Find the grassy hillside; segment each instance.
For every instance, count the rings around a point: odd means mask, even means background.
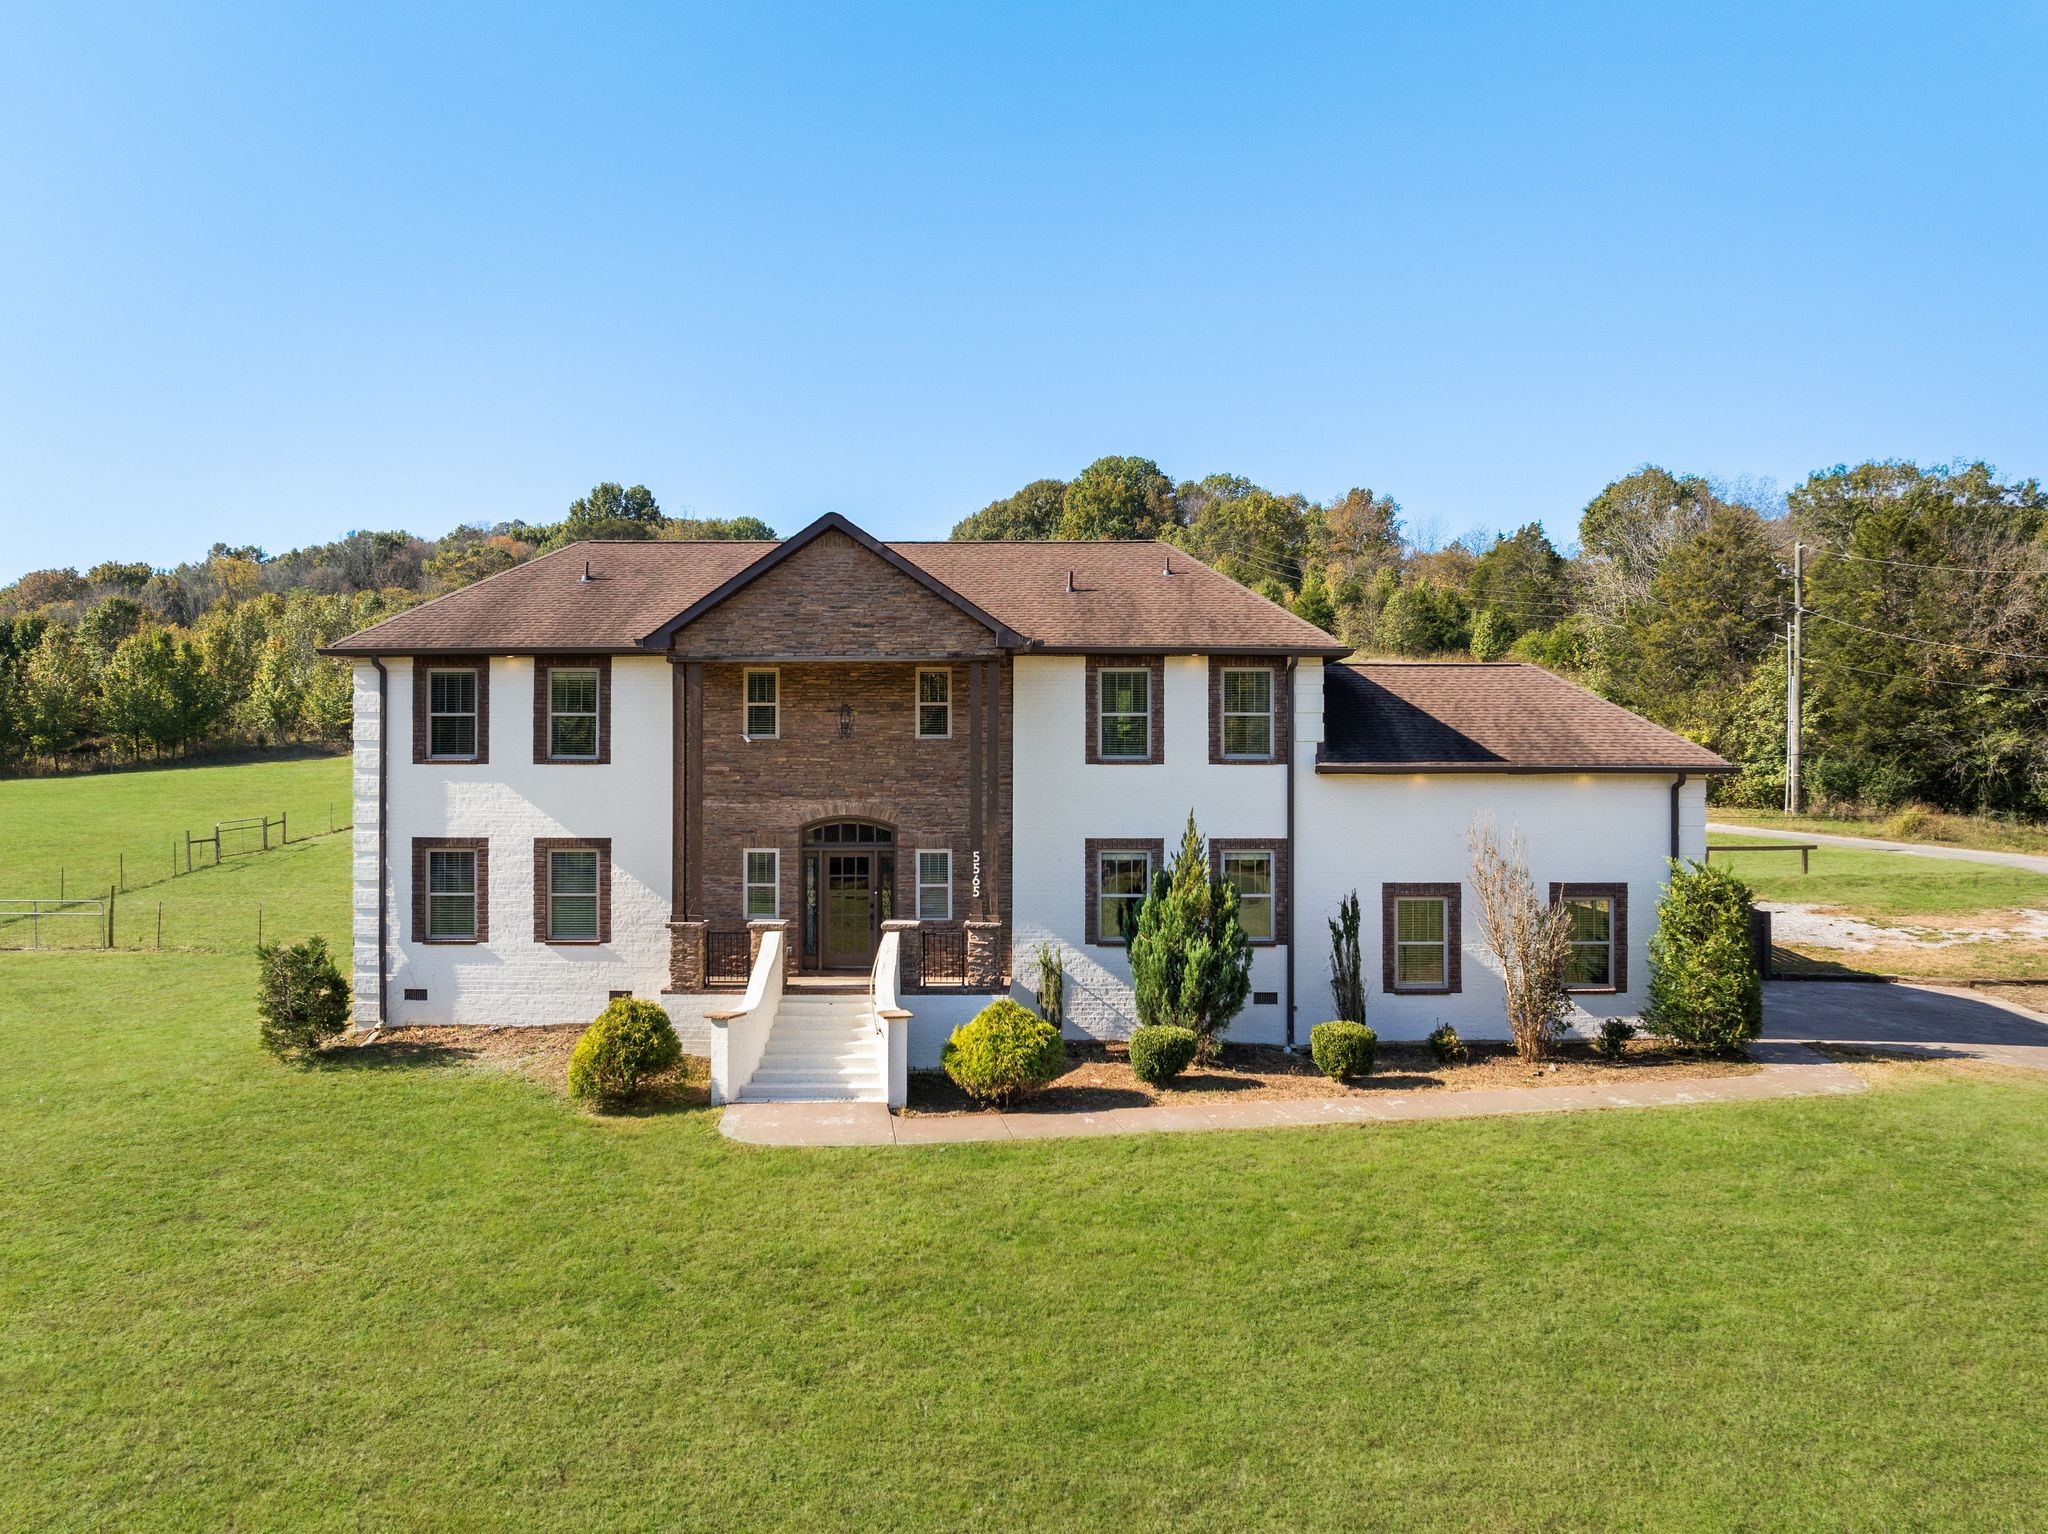
[[[331,756],[111,772],[82,777],[0,781],[0,896],[56,896],[60,869],[69,895],[102,895],[125,871],[128,893],[116,896],[116,946],[149,947],[156,942],[158,903],[162,904],[165,947],[243,951],[254,942],[260,905],[265,935],[301,935],[324,926],[339,933],[347,921],[348,839],[345,831],[328,834],[328,825],[346,826],[350,816],[350,766],[346,757]],[[293,843],[283,850],[225,858],[217,869],[200,867],[208,852],[195,853],[197,873],[172,877],[172,847],[184,830],[208,830],[219,820],[262,814],[286,814]],[[44,922],[36,938],[45,946],[88,946],[100,941],[92,922]],[[29,941],[24,920],[0,914],[0,943],[19,945]]]

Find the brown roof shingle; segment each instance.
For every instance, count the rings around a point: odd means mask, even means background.
[[[1333,637],[1171,546],[1152,542],[907,542],[886,547],[1023,638],[1032,648],[1059,651],[1265,651],[1333,656],[1345,650]],[[781,545],[765,542],[595,542],[575,544],[389,618],[330,646],[332,653],[361,655],[448,652],[619,652],[661,647],[656,635],[674,619]]]
[[[1325,668],[1325,744],[1318,758],[1317,771],[1372,772],[1733,771],[1732,766],[1713,752],[1537,666],[1518,663],[1419,663],[1328,664]]]

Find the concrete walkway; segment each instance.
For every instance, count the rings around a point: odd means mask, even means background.
[[[1898,852],[1945,859],[2003,865],[2048,875],[2048,855],[2031,854],[1896,841],[1839,834],[1764,828],[1710,821],[1707,828],[1711,832],[1732,833],[1869,850]]]
[[[1922,984],[1777,981],[1766,984],[1765,1039],[1782,1043],[1823,1042],[1937,1058],[1965,1057],[2048,1070],[2048,1020],[1999,996],[1995,988],[1974,990]]]
[[[1828,1062],[1800,1043],[1759,1043],[1752,1052],[1765,1068],[1749,1075],[1680,1079],[1619,1090],[1582,1086],[1390,1093],[1349,1098],[1237,1101],[1209,1099],[1087,1112],[1023,1112],[952,1115],[899,1115],[876,1103],[737,1103],[724,1109],[720,1128],[727,1137],[750,1144],[788,1146],[879,1146],[1022,1140],[1142,1133],[1284,1128],[1747,1101],[1859,1092],[1865,1084],[1853,1071]]]

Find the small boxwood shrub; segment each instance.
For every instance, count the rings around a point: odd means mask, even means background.
[[[999,998],[954,1031],[942,1050],[941,1066],[956,1084],[978,1100],[1001,1105],[1051,1080],[1064,1069],[1065,1059],[1059,1030],[1010,998]]]
[[[1129,1041],[1129,1057],[1132,1070],[1140,1081],[1157,1085],[1176,1076],[1192,1064],[1200,1041],[1193,1029],[1171,1025],[1136,1028]]]
[[[658,1003],[626,997],[614,999],[584,1032],[571,1054],[567,1077],[569,1093],[580,1101],[601,1105],[614,1104],[634,1094],[649,1077],[678,1065],[682,1051],[667,1013]]]
[[[1469,1050],[1452,1025],[1442,1023],[1427,1036],[1427,1045],[1433,1057],[1440,1065],[1465,1064],[1469,1058]]]
[[[1344,1020],[1320,1023],[1311,1030],[1311,1056],[1318,1068],[1333,1081],[1369,1074],[1376,1056],[1377,1035],[1369,1025]]]
[[[1596,1047],[1601,1055],[1611,1061],[1618,1061],[1623,1058],[1627,1042],[1636,1035],[1637,1028],[1631,1020],[1620,1018],[1608,1018],[1602,1022],[1596,1043]]]
[[[324,937],[314,936],[299,944],[266,944],[258,946],[259,982],[257,997],[260,1039],[265,1047],[279,1056],[308,1053],[345,1027],[350,1009],[350,987],[334,963]]]

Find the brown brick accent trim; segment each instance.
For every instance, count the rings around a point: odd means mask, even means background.
[[[590,946],[608,944],[611,940],[612,843],[610,838],[535,838],[533,844],[534,942],[559,946]],[[594,850],[597,854],[597,936],[593,939],[556,939],[549,935],[549,854],[557,850]]]
[[[1287,669],[1284,661],[1277,662],[1271,657],[1237,657],[1213,655],[1209,657],[1208,684],[1208,742],[1210,763],[1220,765],[1265,765],[1289,762],[1291,747],[1291,697],[1287,682]],[[1223,672],[1227,669],[1266,669],[1273,673],[1273,691],[1272,754],[1263,758],[1225,757],[1223,750]]]
[[[1106,852],[1145,852],[1150,855],[1152,872],[1156,873],[1165,865],[1164,842],[1161,838],[1114,837],[1110,838],[1087,838],[1085,842],[1083,885],[1085,940],[1086,945],[1124,947],[1121,936],[1103,937],[1099,932],[1098,881],[1099,855]]]
[[[1289,894],[1289,849],[1285,838],[1211,838],[1208,843],[1212,877],[1221,878],[1223,854],[1227,852],[1271,852],[1273,861],[1274,895],[1274,939],[1253,939],[1254,946],[1279,946],[1291,943],[1291,914]]]
[[[1387,993],[1432,995],[1459,994],[1462,988],[1462,946],[1461,885],[1456,883],[1386,883],[1382,885],[1382,986]],[[1402,898],[1424,898],[1439,897],[1446,900],[1447,941],[1446,986],[1413,987],[1396,987],[1395,968],[1396,901]]]
[[[1611,901],[1612,914],[1611,933],[1612,961],[1610,986],[1569,986],[1571,992],[1585,994],[1613,994],[1628,990],[1627,958],[1628,950],[1628,886],[1624,883],[1566,883],[1552,882],[1549,886],[1549,899],[1556,906],[1566,897],[1605,897]]]
[[[1091,655],[1085,658],[1085,761],[1091,764],[1124,765],[1159,764],[1163,762],[1164,703],[1164,656],[1111,656]],[[1105,670],[1142,670],[1150,672],[1149,697],[1150,705],[1149,754],[1143,758],[1104,758],[1100,752],[1099,718],[1100,700],[1100,673]]]
[[[413,763],[420,764],[436,761],[487,764],[489,760],[489,695],[490,665],[488,657],[456,657],[450,658],[415,656],[412,662]],[[477,715],[477,752],[473,757],[433,759],[429,754],[429,672],[473,669],[476,675]]]
[[[412,941],[419,943],[452,944],[485,943],[489,938],[489,843],[487,838],[415,837],[411,844],[412,900]],[[476,931],[474,937],[465,939],[431,938],[427,935],[428,853],[433,850],[473,850],[476,855]]]
[[[603,765],[611,762],[611,696],[612,690],[611,657],[536,656],[534,665],[533,708],[533,761],[537,764],[584,765]],[[595,670],[597,674],[597,754],[593,757],[558,758],[550,754],[549,714],[551,695],[551,673],[553,669]]]

